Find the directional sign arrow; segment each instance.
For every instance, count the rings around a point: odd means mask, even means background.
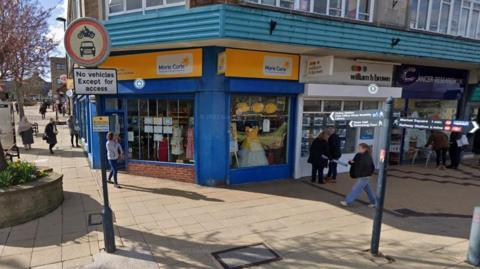
[[[339,121],[358,120],[368,120],[383,119],[384,117],[384,113],[383,111],[375,110],[365,110],[363,111],[340,111],[332,112],[329,116],[332,121]]]
[[[473,128],[468,132],[470,133],[474,133],[480,128],[478,123],[475,121],[471,121],[471,123],[473,126]]]
[[[352,128],[361,127],[379,127],[383,126],[383,120],[353,120],[349,122],[349,126]]]

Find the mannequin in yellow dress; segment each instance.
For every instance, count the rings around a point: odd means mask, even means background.
[[[241,148],[238,154],[239,156],[239,161],[240,167],[244,167],[261,166],[268,165],[268,161],[266,157],[264,148],[262,146],[258,137],[258,133],[259,131],[258,127],[247,126],[245,129],[245,138],[241,146]]]

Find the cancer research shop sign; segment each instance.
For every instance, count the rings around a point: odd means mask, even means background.
[[[117,94],[117,75],[115,69],[74,69],[74,83],[76,94],[94,95],[103,94]]]

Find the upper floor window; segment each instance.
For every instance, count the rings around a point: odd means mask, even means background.
[[[124,13],[135,12],[164,7],[182,5],[186,2],[183,0],[107,0],[107,9],[109,14],[114,15]]]
[[[359,20],[368,21],[372,21],[374,4],[374,0],[247,0],[245,1],[261,4],[275,6],[283,8],[292,9],[326,15],[349,18]]]
[[[480,39],[480,30],[479,26],[480,10],[480,0],[410,0],[410,27],[416,29],[423,30],[472,38]]]

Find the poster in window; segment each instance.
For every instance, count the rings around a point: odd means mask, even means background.
[[[153,120],[153,124],[156,125],[162,125],[163,123],[163,118],[161,117],[154,117]]]
[[[360,129],[360,139],[365,140],[372,140],[374,137],[374,132],[375,128],[371,127],[364,127]]]
[[[163,141],[163,134],[154,134],[154,139],[153,137],[154,141]]]
[[[134,141],[134,132],[129,131],[128,134],[128,141],[130,142]]]
[[[163,120],[163,124],[166,125],[171,125],[173,124],[173,120],[172,117],[164,117]]]
[[[154,131],[152,131],[156,134],[160,134],[163,133],[163,127],[161,126],[155,125],[154,127]]]
[[[168,134],[172,134],[173,132],[173,127],[171,126],[163,126],[163,133]]]
[[[144,128],[144,132],[147,133],[153,133],[153,126],[151,125],[145,125]]]
[[[144,119],[144,123],[147,124],[153,124],[153,118],[151,117],[145,117]]]

